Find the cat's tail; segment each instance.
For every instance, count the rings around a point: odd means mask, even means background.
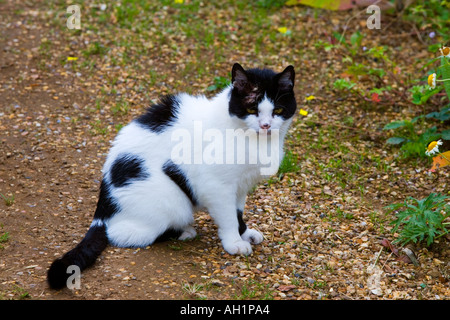
[[[68,267],[74,265],[79,267],[81,272],[82,271],[95,263],[97,258],[108,245],[108,239],[106,233],[106,229],[104,224],[97,224],[91,226],[84,238],[75,248],[68,252],[62,257],[54,261],[48,270],[47,279],[49,286],[53,289],[61,289],[65,287],[67,283],[67,280],[74,272],[69,272]]]

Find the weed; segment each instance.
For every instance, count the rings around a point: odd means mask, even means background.
[[[0,249],[3,249],[4,248],[2,244],[2,243],[6,243],[9,239],[9,232],[5,232],[2,234],[0,234]]]
[[[301,169],[300,168],[297,157],[292,151],[288,150],[287,150],[281,163],[279,169],[278,174],[280,178],[285,174],[291,172],[296,172]]]
[[[100,43],[96,41],[91,44],[90,45],[87,49],[82,51],[82,54],[86,57],[88,57],[92,55],[103,55],[107,53],[108,49],[105,47]]]
[[[105,127],[103,123],[99,120],[96,121],[92,123],[91,124],[92,129],[90,131],[91,134],[94,135],[107,135],[109,131],[108,127]]]
[[[387,207],[389,213],[396,210],[396,218],[392,223],[394,226],[392,232],[399,232],[399,237],[395,240],[403,245],[411,241],[415,243],[425,240],[428,247],[433,243],[435,239],[449,233],[449,228],[450,222],[444,222],[450,215],[450,204],[446,201],[450,201],[450,197],[439,194],[431,193],[426,199],[418,200],[412,197],[408,197],[403,203],[393,204]]]
[[[179,251],[183,249],[181,245],[168,244],[168,247],[173,250],[175,251]]]
[[[230,81],[228,78],[220,76],[216,76],[214,79],[214,84],[208,87],[207,90],[210,91],[214,91],[225,88],[226,87],[229,85],[230,85]]]
[[[241,288],[240,294],[235,296],[235,299],[240,300],[254,299],[265,300],[273,300],[273,292],[270,288],[270,284],[263,284],[252,279],[250,279],[245,281],[244,285]]]
[[[185,283],[182,287],[183,292],[190,296],[200,300],[205,300],[206,298],[206,296],[202,295],[200,292],[204,289],[204,285],[202,284],[198,284],[192,283],[194,284]]]
[[[379,212],[373,211],[369,214],[370,221],[372,222],[373,226],[379,228],[379,233],[384,233],[384,227],[385,229],[384,223],[384,219],[381,219]]]
[[[350,81],[348,81],[344,79],[337,79],[333,84],[333,86],[336,90],[341,91],[349,91],[357,84]]]
[[[417,30],[422,30],[426,28],[430,28],[442,36],[445,42],[450,39],[450,32],[449,13],[450,3],[447,1],[431,0],[429,1],[419,1],[413,3],[404,9],[403,19],[417,25]]]
[[[31,296],[28,291],[27,291],[23,288],[16,285],[13,292],[19,295],[18,299],[21,300],[29,298],[31,298]]]
[[[113,114],[118,114],[124,115],[128,114],[129,110],[129,102],[123,99],[119,99],[116,103],[116,104],[111,107],[111,112],[112,110]]]
[[[383,130],[395,130],[395,136],[390,138],[386,142],[387,144],[396,145],[401,145],[402,156],[403,158],[420,157],[425,157],[425,151],[429,142],[441,138],[442,133],[438,133],[436,127],[429,128],[420,134],[418,133],[415,125],[418,120],[423,118],[423,116],[418,116],[411,120],[404,120],[391,122],[384,127]]]
[[[13,205],[15,200],[14,194],[12,194],[12,195],[8,197],[0,193],[1,197],[3,198],[6,205],[9,206]]]

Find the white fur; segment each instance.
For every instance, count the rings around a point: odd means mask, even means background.
[[[193,212],[200,208],[208,210],[218,227],[218,232],[224,248],[230,254],[250,254],[252,250],[250,243],[259,244],[264,238],[259,232],[248,228],[241,237],[238,231],[237,209],[244,210],[246,194],[262,177],[259,164],[206,164],[184,163],[179,165],[187,177],[198,201],[199,206],[195,209],[186,195],[162,170],[162,166],[171,156],[171,152],[176,142],[172,141],[172,134],[177,130],[186,130],[194,136],[195,123],[201,123],[202,130],[215,129],[225,137],[227,129],[250,129],[259,130],[260,121],[270,122],[271,128],[280,130],[279,156],[278,163],[281,161],[283,140],[291,120],[283,121],[279,116],[272,117],[273,105],[266,97],[259,106],[260,117],[251,116],[244,120],[228,115],[228,105],[231,86],[210,100],[202,96],[195,97],[185,94],[178,95],[180,107],[177,119],[174,124],[157,135],[134,121],[122,129],[114,141],[103,168],[104,180],[109,181],[109,172],[112,164],[120,153],[131,153],[144,159],[145,167],[149,174],[146,180],[136,180],[124,187],[117,188],[111,187],[111,194],[121,210],[105,221],[108,238],[114,245],[127,247],[132,246],[144,246],[150,244],[162,233],[170,227],[185,230],[179,239],[195,238],[196,233],[191,225],[194,221]],[[193,150],[193,158],[202,157],[201,150]],[[250,143],[257,143],[257,137],[250,138]],[[98,225],[102,221],[94,220],[92,225]]]

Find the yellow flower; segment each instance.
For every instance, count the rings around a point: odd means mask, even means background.
[[[436,153],[439,153],[439,146],[443,144],[444,143],[440,140],[436,141],[434,141],[430,142],[425,153],[428,156],[430,156]]]
[[[286,34],[288,31],[289,30],[285,27],[279,27],[277,30],[281,33]]]
[[[307,116],[308,115],[308,111],[304,110],[305,109],[300,109],[299,114],[303,116]]]
[[[67,61],[74,61],[78,60],[78,57],[67,57]]]
[[[184,2],[184,0],[174,0],[174,3],[179,4],[183,4]]]
[[[450,48],[448,47],[443,47],[439,49],[442,55],[442,56],[446,56],[449,57],[450,55]]]
[[[311,96],[306,97],[306,101],[309,101],[315,99],[315,96],[311,95]]]
[[[428,75],[428,85],[430,86],[430,90],[435,88],[436,86],[436,73],[435,73]]]

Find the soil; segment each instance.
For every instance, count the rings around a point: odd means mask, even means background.
[[[354,96],[338,96],[327,85],[331,70],[343,71],[333,55],[310,53],[308,57],[282,52],[286,59],[261,53],[274,60],[272,67],[280,70],[290,56],[298,66],[296,93],[299,98],[299,107],[309,111],[308,117],[296,116],[287,144],[299,161],[298,168],[258,185],[247,200],[245,216],[248,225],[261,231],[266,236],[262,244],[253,246],[254,253],[248,257],[228,255],[221,246],[214,223],[205,211],[195,214],[198,237],[189,241],[172,240],[143,248],[119,248],[108,246],[93,267],[83,272],[80,289],[50,290],[46,282],[46,273],[52,261],[74,247],[83,237],[91,222],[97,201],[102,166],[111,142],[119,128],[141,112],[161,94],[177,89],[203,93],[217,74],[226,75],[234,60],[240,57],[248,64],[253,60],[245,43],[240,51],[228,51],[227,59],[202,78],[181,76],[178,69],[167,64],[166,56],[150,52],[139,69],[115,68],[108,62],[93,55],[85,57],[81,52],[89,48],[85,41],[104,41],[93,32],[67,35],[61,25],[65,5],[49,8],[46,2],[0,1],[0,192],[13,203],[0,201],[0,235],[4,236],[0,244],[0,299],[305,299],[449,299],[450,261],[449,237],[441,237],[430,247],[418,244],[408,246],[416,255],[418,266],[381,244],[387,238],[391,244],[399,234],[391,234],[390,217],[386,217],[384,206],[403,201],[408,196],[422,197],[431,192],[449,193],[449,175],[448,166],[431,175],[422,161],[417,167],[398,159],[398,150],[386,148],[387,133],[381,130],[385,123],[420,112],[398,96],[382,104],[368,107]],[[301,41],[308,50],[315,51],[312,38],[331,34],[333,24],[320,22],[320,17],[343,25],[352,16],[351,12],[321,12],[316,20],[307,7],[282,7],[273,14],[275,23],[308,12],[301,26],[292,30],[303,38],[291,41],[289,50],[295,50]],[[399,60],[427,55],[425,47],[407,26],[393,23],[397,33],[409,36],[380,39],[373,35],[366,36],[368,43],[379,41],[394,48],[402,44],[406,52],[397,52]],[[150,69],[165,73],[165,84],[157,80],[149,90],[140,88]],[[111,89],[113,77],[126,104],[116,106],[102,88]],[[74,68],[64,58],[73,56],[86,62],[85,67]],[[331,158],[346,163],[342,171],[332,166]],[[111,56],[124,51],[111,45]],[[352,173],[350,167],[355,163],[362,164]],[[351,115],[354,122],[342,122]],[[312,95],[316,98],[306,101],[305,97]],[[185,84],[174,87],[179,80]],[[356,22],[349,27],[359,28]]]

